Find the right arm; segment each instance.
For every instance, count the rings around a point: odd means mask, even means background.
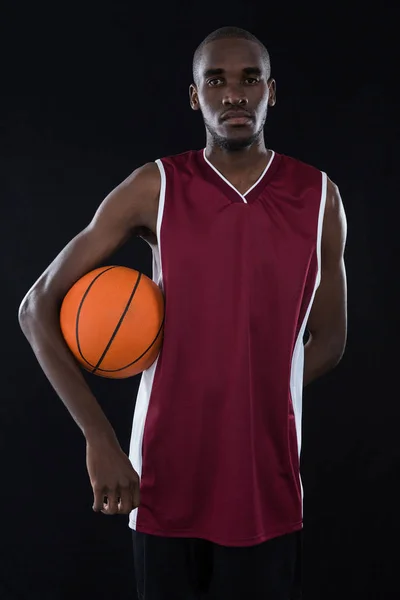
[[[143,227],[156,235],[156,226],[160,179],[159,170],[155,163],[149,163],[135,171],[106,197],[99,207],[89,225],[70,241],[39,278],[28,292],[20,305],[19,314],[20,325],[34,352],[39,363],[50,382],[89,443],[100,440],[117,443],[116,437],[112,427],[85,381],[80,368],[65,342],[61,332],[59,316],[60,306],[65,295],[75,282],[86,273],[100,265],[133,234]]]

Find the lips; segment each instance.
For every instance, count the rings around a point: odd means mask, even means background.
[[[241,110],[231,110],[224,113],[223,114],[221,118],[223,121],[232,120],[241,120],[246,121],[244,120],[252,119],[252,115],[249,113],[245,111]]]

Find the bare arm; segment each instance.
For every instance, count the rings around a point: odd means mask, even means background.
[[[156,234],[156,223],[160,178],[158,168],[153,162],[138,169],[108,195],[99,207],[90,224],[73,239],[68,244],[53,261],[29,291],[22,302],[19,311],[19,322],[46,376],[87,439],[93,436],[114,439],[114,433],[110,424],[86,383],[79,367],[65,343],[61,333],[59,321],[59,310],[63,298],[75,281],[94,268],[98,266],[140,228],[145,228]]]
[[[347,231],[346,219],[339,191],[336,185],[328,180],[327,198],[324,217],[321,247],[321,282],[315,297],[308,321],[307,326],[310,336],[305,348],[304,386],[319,377],[337,365],[344,352],[347,334],[347,296],[346,275],[344,261],[344,253]]]

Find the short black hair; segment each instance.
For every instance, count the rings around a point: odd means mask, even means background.
[[[267,66],[268,78],[270,77],[271,66],[270,63],[270,56],[268,51],[264,44],[254,35],[248,31],[239,27],[227,26],[218,29],[209,34],[199,45],[195,51],[193,57],[193,66],[192,64],[194,82],[197,83],[199,77],[198,69],[203,49],[209,43],[216,40],[231,38],[235,39],[245,39],[257,43],[261,49],[263,58]]]

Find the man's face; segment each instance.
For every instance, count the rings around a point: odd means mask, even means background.
[[[275,102],[275,82],[269,79],[268,66],[263,59],[262,51],[258,44],[244,39],[220,39],[208,44],[203,49],[199,65],[197,85],[190,85],[190,95],[191,105],[194,110],[201,110],[206,128],[216,143],[227,150],[237,150],[250,146],[262,133],[266,118],[268,105],[273,106]]]

